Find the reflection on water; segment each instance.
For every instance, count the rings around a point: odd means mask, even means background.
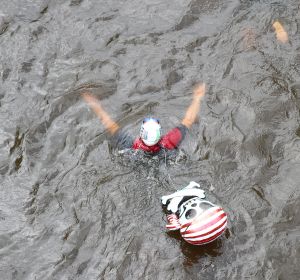
[[[1,77],[0,98],[0,255],[1,279],[269,279],[299,279],[299,224],[297,212],[299,208],[299,110],[300,106],[299,5],[296,0],[288,0],[283,3],[268,1],[174,1],[171,6],[167,1],[42,1],[12,1],[3,4],[0,15]],[[141,153],[119,153],[113,149],[109,137],[99,121],[87,108],[80,97],[82,92],[92,92],[117,122],[132,135],[138,135],[141,120],[146,114],[159,117],[164,132],[177,125],[190,101],[192,85],[202,81],[206,82],[208,89],[198,122],[194,125],[178,152],[170,157],[161,156],[149,157]],[[226,210],[230,219],[229,229],[221,238],[203,247],[194,247],[184,242],[178,234],[165,232],[165,215],[161,207],[160,197],[183,187],[191,180],[202,183],[203,188]]]

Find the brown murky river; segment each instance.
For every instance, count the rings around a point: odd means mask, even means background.
[[[141,279],[239,279],[265,279],[296,280],[300,279],[300,82],[300,3],[296,0],[277,1],[239,0],[194,0],[190,1],[108,0],[0,0],[0,279],[6,280]],[[87,90],[99,98],[107,111],[132,135],[137,135],[143,115],[154,115],[160,119],[164,132],[180,122],[191,99],[192,87],[197,82],[206,82],[207,94],[201,106],[199,120],[192,128],[175,157],[163,160],[142,155],[134,159],[113,149],[109,137],[98,119],[83,101],[80,94]],[[191,180],[202,183],[203,188],[228,212],[229,222],[226,234],[203,248],[189,245],[176,233],[170,234],[165,231],[166,218],[159,198],[183,187]],[[278,20],[288,35],[288,41],[279,40],[272,25]]]

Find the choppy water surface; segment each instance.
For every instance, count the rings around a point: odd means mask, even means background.
[[[0,97],[0,271],[1,279],[249,279],[299,279],[300,271],[300,187],[300,135],[299,118],[300,96],[300,4],[297,0],[277,1],[216,0],[168,1],[117,1],[77,0],[59,1],[0,0],[0,75],[1,80]],[[208,92],[201,107],[200,120],[194,125],[175,160],[142,157],[135,161],[111,149],[109,139],[102,125],[80,97],[80,93],[87,90],[95,94],[109,113],[131,133],[137,135],[142,117],[151,114],[160,118],[165,132],[180,121],[191,99],[192,84],[200,81],[207,82]],[[201,181],[206,190],[228,211],[230,222],[229,229],[220,239],[205,247],[194,247],[187,244],[176,234],[167,234],[165,230],[165,215],[160,204],[160,197],[186,185],[190,180]],[[272,26],[273,20],[279,20],[290,36],[286,44],[277,41]]]

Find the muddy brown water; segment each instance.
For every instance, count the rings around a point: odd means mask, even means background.
[[[0,279],[191,279],[300,279],[300,187],[300,134],[299,117],[300,95],[300,4],[297,0],[277,1],[215,0],[135,1],[59,0],[55,1],[1,0],[0,5],[0,225]],[[207,82],[208,92],[202,105],[199,121],[194,125],[175,158],[164,160],[142,156],[135,160],[114,150],[102,125],[79,96],[82,91],[89,91],[95,94],[109,113],[132,135],[138,134],[141,119],[148,114],[160,118],[164,132],[179,123],[191,99],[192,85],[200,81]],[[229,216],[229,229],[220,239],[204,247],[189,246],[176,233],[168,234],[165,230],[165,214],[160,204],[160,197],[186,185],[191,180],[201,182],[206,191],[223,206]],[[280,20],[289,35],[289,41],[285,44],[278,42],[272,28],[273,20]]]

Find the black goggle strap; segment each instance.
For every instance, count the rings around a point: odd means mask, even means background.
[[[151,120],[153,120],[157,122],[159,125],[160,123],[159,119],[154,118],[150,117],[148,117],[143,119],[143,124]]]

